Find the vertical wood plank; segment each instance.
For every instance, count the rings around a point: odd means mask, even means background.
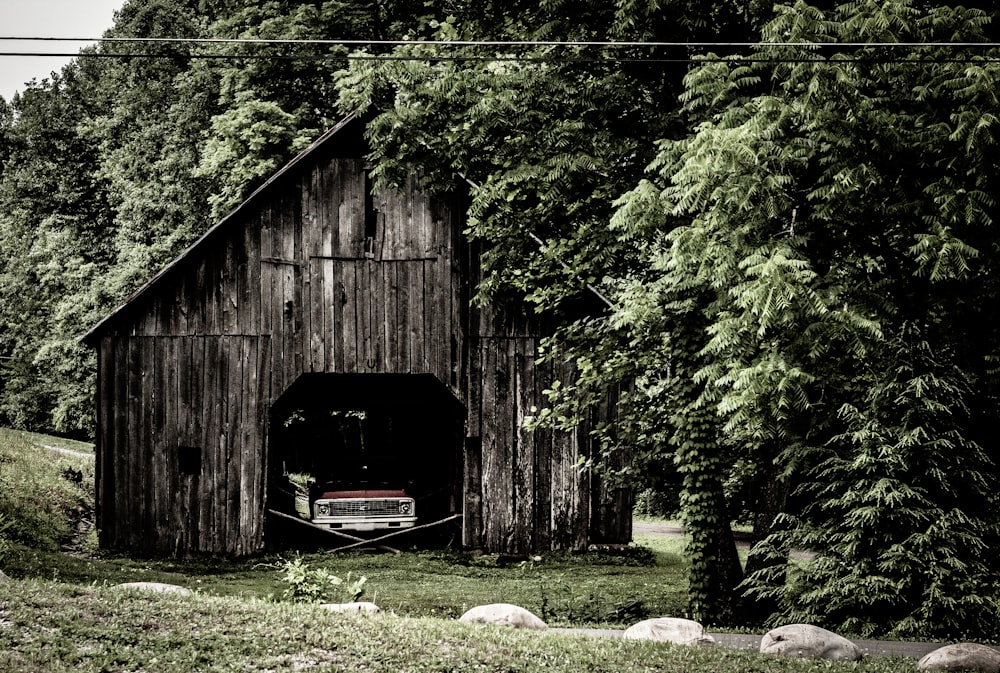
[[[141,365],[140,420],[140,432],[136,446],[136,450],[138,454],[136,484],[139,490],[139,548],[149,552],[156,552],[156,536],[154,508],[155,498],[158,488],[154,481],[155,477],[155,454],[158,447],[159,425],[160,419],[159,406],[156,402],[156,391],[155,387],[159,364],[155,356],[155,338],[140,337],[138,341]]]
[[[98,481],[95,496],[95,511],[100,545],[107,547],[112,546],[111,532],[116,528],[114,495],[117,475],[115,467],[120,448],[117,441],[116,430],[116,412],[125,401],[118,396],[116,382],[126,377],[117,375],[119,363],[116,357],[115,344],[121,341],[106,333],[101,339],[99,347],[97,391],[98,431],[95,454],[95,471]]]
[[[369,372],[373,367],[372,361],[373,353],[372,338],[372,321],[371,316],[373,299],[370,284],[370,262],[362,261],[356,265],[357,277],[356,299],[357,313],[357,333],[355,339],[357,344],[358,370],[362,372]]]
[[[258,340],[258,362],[256,396],[257,405],[256,418],[260,450],[257,456],[257,468],[252,475],[254,482],[254,502],[260,504],[255,521],[254,537],[255,541],[255,550],[261,549],[265,543],[265,528],[267,503],[267,485],[270,450],[268,434],[268,421],[270,408],[276,396],[271,390],[272,353],[271,348],[271,339],[265,335]]]
[[[198,544],[195,550],[202,552],[212,552],[215,548],[219,527],[218,516],[224,508],[215,496],[217,489],[220,437],[221,433],[219,424],[222,414],[222,400],[218,393],[220,387],[219,383],[224,367],[219,351],[217,339],[208,337],[204,341],[203,382],[201,388],[204,393],[201,397],[202,439],[199,445],[201,452],[201,469],[198,499],[204,505],[199,508],[198,537]]]
[[[336,188],[339,165],[338,160],[332,160],[318,168],[320,175],[319,191],[317,198],[320,204],[320,248],[318,254],[325,257],[333,256],[336,246],[337,230],[339,226],[338,216],[339,212],[339,192]]]
[[[393,278],[393,283],[388,300],[387,312],[391,315],[392,323],[392,348],[394,364],[393,372],[406,373],[408,365],[408,308],[407,301],[408,285],[410,281],[406,265],[397,261],[390,265]]]
[[[381,265],[383,276],[383,296],[381,304],[383,347],[385,358],[385,371],[392,372],[398,372],[402,371],[399,358],[399,331],[397,310],[400,287],[399,288],[398,264],[383,261]]]
[[[533,436],[536,469],[534,479],[534,490],[536,502],[535,527],[535,548],[539,550],[554,550],[552,503],[552,474],[554,469],[552,461],[553,451],[553,432],[548,428],[539,428],[534,431]],[[534,382],[533,403],[541,407],[545,404],[544,390],[551,385],[550,367],[543,365],[536,365],[533,369]]]
[[[227,385],[224,392],[230,400],[227,411],[226,426],[227,443],[225,487],[223,491],[227,506],[226,533],[224,540],[224,549],[241,554],[242,542],[242,516],[241,467],[246,457],[246,398],[247,383],[245,370],[248,358],[248,337],[240,336],[225,338],[230,365]]]
[[[179,531],[178,520],[174,508],[177,498],[178,478],[176,461],[172,460],[177,442],[178,385],[177,364],[178,360],[177,337],[161,337],[156,340],[156,349],[158,353],[157,368],[161,371],[158,389],[160,390],[157,406],[162,410],[163,418],[156,447],[154,484],[156,488],[155,519],[159,539],[159,552],[170,553],[176,546],[177,535]]]
[[[510,356],[508,344],[503,341],[490,339],[486,344],[484,360],[484,378],[483,409],[484,417],[490,419],[490,423],[484,423],[483,431],[483,522],[486,545],[490,550],[511,551],[514,544],[514,512],[518,505],[512,481],[513,474],[514,446],[511,389]]]
[[[536,527],[535,504],[535,458],[534,436],[525,426],[534,399],[533,361],[530,342],[510,340],[509,345],[513,384],[513,408],[514,420],[512,433],[514,457],[512,461],[514,500],[517,504],[514,523],[516,534],[514,545],[517,552],[528,552],[534,548],[534,531]]]
[[[356,276],[358,264],[345,261],[339,264],[341,275],[341,290],[342,322],[343,326],[340,341],[342,354],[338,361],[342,363],[344,373],[354,373],[363,371],[360,366],[360,354],[358,348],[358,335],[360,330],[358,306],[361,299]]]
[[[484,543],[483,534],[482,460],[483,454],[482,438],[478,436],[466,436],[464,440],[463,475],[462,487],[463,491],[463,505],[462,512],[463,516],[462,543],[465,548],[481,549]]]
[[[408,358],[408,372],[418,373],[428,371],[425,364],[424,343],[424,329],[425,325],[424,312],[424,289],[426,281],[423,272],[423,263],[419,260],[404,262],[409,269],[408,302],[409,335],[408,340],[409,349]]]
[[[306,369],[307,371],[320,372],[327,370],[326,358],[328,333],[326,303],[327,294],[322,260],[311,258],[309,262],[309,284],[308,305],[306,309],[310,316],[308,325],[305,329],[310,345],[310,361]]]

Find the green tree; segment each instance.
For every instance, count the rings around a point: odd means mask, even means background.
[[[87,97],[76,70],[71,67],[41,84],[31,84],[12,101],[13,113],[4,129],[5,153],[0,186],[0,246],[5,253],[0,265],[0,355],[4,356],[0,373],[0,418],[21,428],[42,425],[66,432],[84,432],[92,415],[89,392],[83,385],[93,368],[92,358],[75,343],[79,325],[71,317],[87,310],[74,300],[87,288],[94,269],[107,261],[111,247],[107,233],[108,217],[102,184],[93,178],[97,153],[91,139],[75,124],[86,108]]]
[[[897,563],[876,535],[871,552],[890,579],[881,584],[828,573],[810,581],[837,586],[860,610],[918,564],[942,554],[985,578],[993,566],[972,557],[975,539],[988,539],[996,530],[994,469],[987,460],[996,413],[996,378],[989,370],[996,351],[992,218],[993,66],[986,50],[955,54],[938,45],[902,50],[844,43],[986,41],[990,18],[981,11],[904,1],[778,5],[762,33],[764,45],[743,55],[705,58],[684,77],[683,110],[669,103],[680,90],[678,72],[624,66],[604,52],[543,46],[448,49],[415,41],[386,63],[355,62],[342,78],[342,109],[375,109],[371,135],[380,152],[379,178],[390,184],[415,164],[440,188],[462,175],[473,181],[470,233],[487,243],[485,299],[505,291],[519,292],[545,310],[559,310],[593,285],[611,302],[607,311],[568,321],[549,345],[549,357],[573,360],[579,377],[553,391],[553,407],[538,422],[574,422],[608,387],[629,383],[617,428],[599,428],[608,455],[628,445],[638,459],[626,479],[672,456],[683,479],[685,521],[692,531],[692,609],[700,617],[721,621],[736,610],[725,487],[735,474],[763,493],[753,506],[759,546],[748,561],[750,596],[786,616],[805,579],[788,575],[787,549],[835,528],[834,504],[847,495],[858,453],[905,444],[930,465],[942,450],[976,476],[963,503],[949,501],[958,471],[939,469],[912,499],[902,540],[921,540],[920,562]],[[590,5],[570,24],[558,3],[539,7],[483,7],[488,26],[457,19],[427,24],[433,38],[450,40],[519,34],[531,39],[594,39],[628,33],[665,39],[664,14],[640,3],[623,4],[612,18]],[[958,585],[934,584],[893,604],[914,608],[945,590],[962,610],[992,605],[988,587],[975,579],[973,600],[958,601]],[[913,474],[895,468],[888,457],[881,487],[918,488]],[[855,560],[845,536],[829,535],[818,553]],[[961,541],[949,547],[918,526],[944,520]],[[833,624],[846,607],[818,598],[811,604]],[[874,419],[886,425],[881,439],[861,439],[857,428]],[[933,619],[927,610],[899,630],[931,632]],[[554,58],[598,56],[598,65]],[[698,28],[674,23],[670,37]],[[962,393],[950,409],[941,400]],[[763,17],[744,15],[744,27]]]
[[[579,317],[581,298],[616,292],[616,306],[639,311],[625,287],[651,279],[645,236],[609,226],[618,197],[632,189],[656,156],[660,140],[682,136],[685,125],[678,101],[686,65],[648,47],[531,45],[453,47],[424,42],[493,40],[598,42],[610,40],[695,41],[717,35],[746,37],[751,17],[742,3],[589,3],[549,3],[485,3],[414,30],[413,44],[394,49],[391,61],[355,60],[340,79],[342,111],[372,111],[370,134],[378,163],[374,173],[383,184],[395,184],[416,165],[431,188],[450,189],[463,178],[472,183],[468,233],[484,243],[485,282],[478,289],[483,302],[513,292],[565,321],[559,336],[548,343],[548,358],[574,361],[577,377],[553,390],[553,408],[541,412],[536,422],[572,425],[610,388],[624,383],[635,388],[622,399],[620,424],[597,429],[609,458],[625,443],[637,461],[619,477],[639,481],[651,465],[659,469],[676,461],[683,475],[685,520],[692,533],[692,608],[699,614],[722,622],[733,617],[732,592],[741,579],[722,489],[727,464],[719,444],[721,423],[698,408],[697,384],[668,385],[652,371],[686,372],[698,359],[670,360],[655,331],[631,334],[622,317],[607,309]],[[685,336],[668,333],[669,349],[685,341]]]
[[[808,619],[862,633],[953,634],[959,624],[978,634],[987,633],[997,594],[988,579],[997,567],[978,550],[996,536],[996,468],[988,458],[995,440],[982,430],[996,422],[996,379],[989,364],[998,347],[993,322],[996,238],[991,229],[996,208],[988,187],[997,177],[993,155],[996,70],[986,49],[958,55],[934,42],[985,42],[988,17],[980,11],[903,1],[847,3],[824,11],[803,2],[781,8],[762,33],[765,44],[748,55],[708,59],[688,76],[684,101],[692,116],[692,135],[664,145],[651,180],[625,198],[616,223],[631,235],[652,240],[650,265],[661,272],[654,282],[628,286],[641,310],[625,315],[633,334],[670,324],[663,311],[682,321],[691,307],[677,301],[694,290],[707,327],[695,347],[703,361],[692,379],[701,386],[699,403],[717,410],[727,442],[742,446],[762,474],[794,481],[798,487],[785,515],[762,521],[772,534],[748,562],[750,596],[773,600],[780,619]],[[786,565],[788,548],[813,548],[819,555],[804,571]],[[929,44],[912,50],[839,45],[865,42]]]

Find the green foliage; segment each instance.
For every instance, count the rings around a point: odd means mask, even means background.
[[[324,568],[313,568],[299,556],[283,561],[280,570],[282,581],[289,585],[282,594],[283,598],[296,602],[357,602],[364,593],[368,577],[363,575],[353,580],[349,571],[344,578],[335,575]]]
[[[667,493],[660,489],[646,488],[636,493],[633,511],[636,516],[648,518],[673,518],[677,515],[679,504],[676,497],[676,493]]]
[[[10,552],[12,548],[12,544],[8,537],[8,532],[12,527],[14,523],[5,512],[0,512],[0,564],[3,564],[5,558]]]
[[[693,379],[703,386],[696,409],[709,405],[720,415],[727,440],[746,447],[759,466],[778,463],[801,484],[795,500],[800,516],[785,516],[769,544],[774,564],[755,571],[749,580],[750,596],[781,599],[777,619],[806,620],[864,633],[991,635],[996,592],[989,580],[997,565],[978,550],[997,535],[996,474],[982,429],[996,421],[996,380],[984,375],[998,341],[977,307],[994,303],[995,273],[980,251],[996,250],[996,239],[986,233],[996,210],[985,187],[997,170],[987,153],[991,136],[966,143],[972,122],[991,110],[991,66],[953,64],[942,52],[922,51],[917,58],[884,59],[866,47],[853,50],[761,46],[751,62],[738,58],[709,62],[689,74],[684,98],[694,118],[693,135],[665,146],[655,165],[663,182],[659,212],[688,220],[662,234],[652,263],[664,271],[662,279],[641,289],[680,318],[675,302],[678,289],[698,288],[707,326],[698,351],[703,363]],[[931,43],[947,39],[982,40],[982,12],[902,2],[844,4],[825,13],[802,2],[782,10],[763,32],[765,41],[858,43],[870,39]],[[657,224],[636,210],[651,197],[645,188],[627,199],[618,221],[639,233]],[[793,545],[818,551],[818,561],[800,569],[782,560]],[[955,89],[964,92],[945,109],[940,105]]]
[[[848,404],[839,411],[845,431],[832,439],[801,488],[806,505],[801,516],[765,542],[771,546],[817,549],[818,555],[814,562],[789,570],[789,583],[763,575],[756,578],[755,591],[778,598],[782,613],[775,619],[825,623],[833,628],[864,635],[886,633],[898,637],[931,636],[954,639],[998,638],[995,617],[1000,599],[995,583],[996,568],[987,553],[998,540],[993,518],[998,505],[991,463],[980,447],[966,437],[971,386],[952,375],[954,366],[922,340],[919,330],[911,327],[900,339],[899,367],[886,379],[871,382],[860,407]]]
[[[85,438],[94,432],[93,391],[95,380],[93,353],[76,339],[169,262],[277,168],[338,118],[332,106],[334,71],[343,66],[344,48],[277,47],[270,53],[245,54],[236,44],[128,43],[136,58],[115,58],[120,42],[93,46],[51,79],[29,85],[9,103],[0,104],[0,246],[6,254],[0,261],[0,422],[24,429],[55,430]],[[131,0],[123,5],[108,38],[276,39],[386,37],[426,9],[407,2],[367,3],[320,2],[204,2],[200,0]]]
[[[303,149],[316,134],[316,130],[309,128],[296,137],[293,116],[285,112],[274,102],[255,100],[250,92],[243,92],[236,102],[236,106],[212,118],[212,134],[205,146],[196,175],[211,180],[221,187],[209,199],[212,216],[220,219],[236,206],[244,198],[247,185],[259,183],[278,169],[290,148],[297,151]]]
[[[811,479],[831,502],[844,498],[854,478],[819,469],[831,451],[852,468],[851,408],[917,442],[925,453],[961,446],[960,460],[971,472],[977,501],[996,489],[994,468],[983,459],[997,442],[984,431],[997,423],[997,378],[989,372],[1000,345],[994,328],[996,297],[994,210],[995,63],[986,47],[963,61],[939,43],[987,41],[988,17],[981,10],[897,1],[777,5],[761,30],[762,44],[742,55],[710,55],[683,75],[682,110],[663,104],[681,90],[669,74],[551,62],[546,48],[499,54],[533,60],[443,61],[440,47],[415,41],[394,53],[411,61],[355,61],[339,80],[341,108],[372,110],[372,144],[384,150],[375,173],[387,185],[417,165],[432,187],[444,188],[460,174],[473,182],[468,228],[487,248],[481,300],[517,293],[564,319],[559,335],[545,344],[545,359],[574,363],[574,377],[549,390],[551,406],[536,413],[533,423],[572,427],[613,391],[620,401],[617,423],[595,427],[599,450],[587,464],[613,463],[623,449],[635,462],[617,476],[641,485],[656,483],[643,470],[673,471],[682,481],[681,508],[690,537],[692,611],[718,619],[734,610],[731,592],[740,575],[727,551],[727,485],[743,480],[774,496],[749,503],[761,537],[768,535],[781,511],[801,511],[815,494],[784,495]],[[896,379],[911,324],[943,364],[936,376],[944,388],[968,389],[962,422],[946,422],[948,402],[929,405],[934,422],[899,425],[864,397],[879,382]],[[621,28],[663,37],[658,12],[641,3],[626,3],[612,20],[591,7],[574,26],[573,37],[613,34]],[[567,27],[541,9],[518,17],[489,5],[497,29],[550,36]],[[428,22],[426,34],[443,39],[473,38],[492,29],[457,20]],[[611,306],[580,316],[572,302],[596,284]],[[751,554],[751,571],[785,578],[785,562]],[[983,535],[997,529],[996,510],[962,511]],[[869,41],[916,43],[909,53],[856,45]],[[837,526],[832,512],[813,509],[810,519],[819,530]],[[923,506],[951,511],[941,489],[927,493]],[[841,539],[831,534],[819,548],[837,554]],[[914,474],[896,476],[902,488],[916,490]],[[904,625],[932,632],[935,618]],[[966,563],[973,548],[959,545],[953,552]],[[922,601],[911,593],[902,599],[915,611]],[[959,596],[953,587],[939,597],[944,605]],[[924,563],[935,556],[930,545],[920,548]],[[911,384],[924,391],[929,383],[918,375]],[[471,46],[459,55],[482,56]],[[914,409],[929,402],[914,396]]]
[[[339,105],[343,111],[366,110],[375,116],[368,130],[377,153],[375,174],[383,185],[393,185],[416,166],[429,188],[452,189],[460,175],[472,183],[468,233],[483,243],[485,277],[478,289],[481,302],[520,296],[563,323],[559,336],[545,343],[544,360],[575,365],[573,378],[550,389],[551,407],[539,410],[532,423],[568,428],[588,418],[594,405],[605,403],[609,389],[620,395],[618,425],[599,425],[594,433],[599,452],[587,465],[621,465],[620,452],[625,449],[634,463],[615,476],[651,487],[678,479],[674,465],[685,467],[688,488],[699,488],[707,480],[723,478],[718,463],[709,460],[707,476],[693,463],[675,460],[677,447],[692,445],[684,433],[686,421],[673,411],[678,400],[685,406],[695,403],[689,389],[677,391],[657,375],[671,370],[679,342],[656,326],[638,332],[627,316],[602,314],[604,299],[614,291],[615,309],[641,313],[651,306],[626,288],[644,286],[651,278],[645,234],[608,226],[620,196],[640,182],[662,139],[682,132],[678,97],[686,67],[659,63],[655,68],[629,62],[649,55],[648,51],[542,46],[441,48],[421,40],[473,40],[498,34],[522,40],[581,40],[636,39],[692,42],[712,31],[744,37],[749,16],[739,2],[671,3],[667,6],[625,2],[616,7],[591,3],[573,12],[573,21],[557,5],[486,5],[414,31],[412,44],[395,49],[391,61],[354,60],[341,76]],[[705,527],[692,548],[716,544],[723,531],[720,487],[708,498],[689,490],[690,525]],[[733,568],[720,569],[718,554],[698,551],[695,579],[712,569],[712,594],[721,598],[739,579]],[[697,443],[711,453],[716,442],[714,422]]]

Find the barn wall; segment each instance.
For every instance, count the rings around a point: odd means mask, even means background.
[[[374,199],[375,219],[366,221],[364,164],[359,160],[342,159],[319,163],[289,177],[290,183],[225,227],[177,265],[142,306],[131,309],[130,320],[105,333],[99,343],[100,482],[98,500],[103,545],[163,553],[181,551],[244,554],[262,549],[264,529],[267,417],[270,406],[302,373],[432,373],[461,399],[464,339],[461,265],[453,258],[460,228],[451,218],[451,205],[421,196],[412,181],[401,191]],[[198,475],[182,473],[179,454],[197,449],[201,460]]]
[[[102,408],[115,409],[114,422],[101,424],[98,503],[102,545],[155,553],[174,553],[178,550],[243,554],[258,549],[263,531],[258,509],[263,497],[263,444],[266,428],[266,407],[259,402],[268,382],[269,339],[265,336],[214,336],[182,337],[106,337],[101,340],[99,391]]]
[[[597,474],[580,469],[580,461],[590,455],[590,423],[583,423],[568,432],[544,428],[533,431],[525,430],[525,422],[547,403],[544,392],[555,380],[572,381],[572,367],[538,363],[540,336],[552,330],[539,316],[527,313],[523,304],[491,305],[476,312],[477,332],[470,370],[468,432],[477,439],[467,448],[465,481],[467,492],[465,545],[512,553],[556,549],[584,550],[590,542],[625,543],[631,540],[631,491],[607,486]],[[614,419],[616,399],[610,398],[594,414],[593,423]]]

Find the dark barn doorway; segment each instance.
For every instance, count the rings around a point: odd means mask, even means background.
[[[403,490],[415,500],[418,527],[437,522],[462,511],[462,448],[464,436],[465,409],[445,385],[432,375],[306,373],[298,378],[271,407],[268,436],[268,508],[305,521],[314,514],[313,503],[326,490]],[[306,526],[295,526],[287,517],[269,518],[266,536],[270,547],[339,547],[337,539]],[[448,524],[407,532],[395,537],[392,546],[441,546],[460,541],[460,523],[455,521]],[[393,531],[387,530],[347,531],[350,535],[371,539]]]

